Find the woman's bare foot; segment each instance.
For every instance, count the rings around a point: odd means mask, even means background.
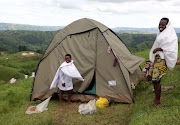
[[[153,99],[154,104],[156,100],[157,99]],[[162,100],[162,98],[159,99]]]
[[[160,100],[158,100],[154,99],[153,102],[154,100],[154,104],[150,107],[153,108],[160,105],[161,104]]]
[[[66,102],[69,104],[74,104],[70,101]]]
[[[61,105],[60,103],[59,108],[62,109],[63,107],[62,103]]]

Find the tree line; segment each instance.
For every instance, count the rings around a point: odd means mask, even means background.
[[[57,33],[59,31],[1,31],[0,34],[0,51],[16,52],[21,51],[35,51],[39,53],[44,53],[51,41]],[[156,37],[156,34],[135,34],[121,33],[117,33],[117,35],[121,38],[122,42],[126,45],[131,52],[135,52],[142,51],[146,49],[150,49]],[[180,37],[180,34],[177,35]]]

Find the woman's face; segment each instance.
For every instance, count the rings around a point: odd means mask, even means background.
[[[67,63],[71,62],[71,60],[70,56],[65,56],[65,60]]]
[[[160,20],[159,27],[159,31],[161,32],[166,28],[167,22],[166,20]]]

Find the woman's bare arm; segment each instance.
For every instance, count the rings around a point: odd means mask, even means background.
[[[158,51],[163,51],[163,49],[159,48],[155,48],[157,49],[154,49],[153,53],[156,53]]]

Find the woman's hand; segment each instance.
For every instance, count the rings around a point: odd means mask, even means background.
[[[158,51],[162,51],[164,50],[160,48],[156,48],[155,50],[154,48],[153,54],[154,54]]]
[[[63,83],[62,86],[65,87],[65,83]]]

